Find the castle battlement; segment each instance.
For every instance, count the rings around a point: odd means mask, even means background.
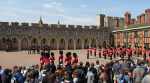
[[[33,23],[21,22],[23,23],[15,22],[0,22],[0,27],[3,27],[1,26],[5,27],[9,26],[12,27],[10,26],[15,27],[15,26],[18,27],[44,27],[42,28],[47,27],[54,29],[61,29],[59,28],[64,29],[80,29],[78,30],[85,29],[97,29],[97,26],[95,25],[73,25],[67,24],[69,25],[63,24],[45,24]]]

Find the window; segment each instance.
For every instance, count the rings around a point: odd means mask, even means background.
[[[147,49],[149,49],[149,43],[144,43],[144,47]]]
[[[138,34],[136,30],[134,33],[134,37],[137,38],[138,36]]]
[[[148,31],[146,31],[148,30],[144,31],[144,37],[150,37],[148,35]]]
[[[128,37],[128,32],[124,32],[124,35],[127,40]]]

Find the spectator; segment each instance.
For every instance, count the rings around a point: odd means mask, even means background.
[[[143,62],[139,61],[138,60],[136,68],[133,70],[133,77],[134,83],[141,83],[141,81],[144,75],[145,71],[146,70],[142,67],[142,63]]]
[[[93,68],[89,69],[86,76],[87,80],[87,83],[94,83],[94,72],[93,74],[92,69]]]

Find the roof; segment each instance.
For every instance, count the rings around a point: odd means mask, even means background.
[[[121,28],[117,30],[113,30],[112,32],[121,32],[126,31],[137,30],[150,28],[150,24],[137,24],[135,25],[131,25],[126,28],[122,27],[124,28],[121,27]]]

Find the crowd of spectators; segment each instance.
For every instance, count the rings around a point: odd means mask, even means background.
[[[81,61],[72,59],[72,60],[68,62],[68,58],[64,58],[67,59],[63,61],[61,60],[55,60],[54,58],[50,58],[51,57],[55,57],[53,52],[51,55],[45,54],[48,55],[48,58],[52,59],[52,61],[50,61],[45,64],[41,62],[41,64],[39,65],[34,65],[29,67],[19,66],[14,66],[13,69],[9,69],[0,67],[0,83],[150,83],[150,64],[148,61],[140,60],[133,61],[130,59],[122,59],[114,61],[104,64],[100,64],[99,60],[98,60],[95,62],[88,62],[84,63]],[[77,56],[75,53],[71,54],[70,51],[68,54],[67,52],[65,57],[69,57],[70,59],[70,55],[73,58],[77,58]],[[60,57],[62,57],[63,52],[60,52]],[[58,62],[59,61],[58,65],[54,62]],[[44,55],[42,52],[41,55]],[[149,60],[149,57],[146,59]]]

